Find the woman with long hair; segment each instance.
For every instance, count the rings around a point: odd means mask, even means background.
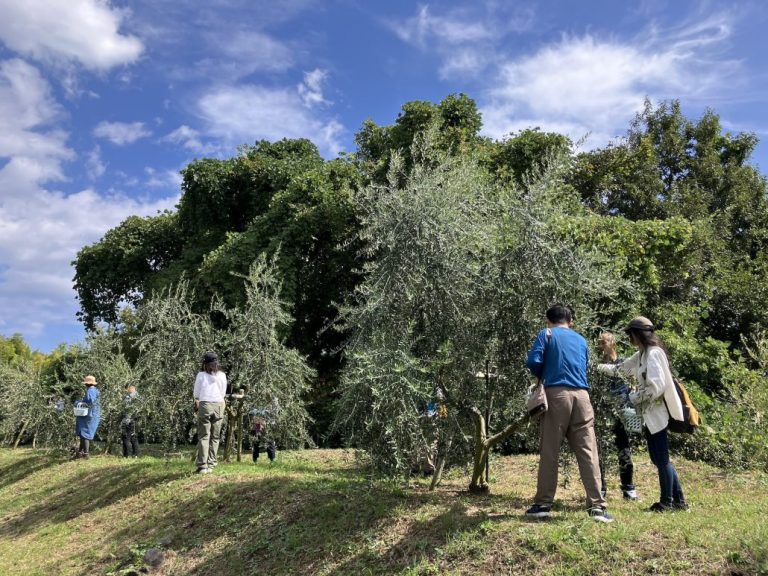
[[[219,369],[218,358],[214,352],[206,352],[203,357],[201,368],[196,377],[193,393],[197,418],[198,445],[196,463],[198,473],[210,473],[217,464],[217,452],[220,438],[220,434],[225,408],[225,397],[227,386],[227,381],[225,373]]]
[[[597,369],[608,374],[615,375],[619,372],[636,377],[637,389],[629,394],[630,401],[642,415],[643,423],[643,431],[651,460],[658,470],[660,489],[660,500],[649,507],[649,511],[662,512],[688,509],[678,475],[669,457],[668,428],[670,413],[678,419],[683,420],[683,409],[676,392],[665,348],[655,329],[653,323],[647,318],[640,316],[630,321],[625,330],[632,344],[637,348],[637,352],[621,364],[600,364]]]

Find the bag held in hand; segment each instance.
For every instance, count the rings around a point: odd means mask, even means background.
[[[543,414],[548,408],[547,400],[543,381],[541,378],[528,389],[527,406],[527,411],[530,418],[535,418]],[[546,349],[552,337],[552,331],[548,328],[546,331],[546,340],[542,358],[545,363],[546,358]]]
[[[545,412],[548,407],[546,396],[543,383],[540,379],[528,389],[527,408],[528,414],[530,418],[536,418]]]

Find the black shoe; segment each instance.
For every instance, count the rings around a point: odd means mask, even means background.
[[[671,505],[672,509],[676,511],[679,511],[690,512],[690,508],[686,501],[674,501]]]
[[[593,520],[605,523],[609,523],[613,522],[613,518],[604,508],[600,507],[594,507],[588,510],[588,514]]]
[[[529,518],[533,518],[542,519],[549,518],[551,514],[551,506],[535,504],[525,512],[525,516]]]
[[[669,504],[665,504],[660,502],[656,502],[649,507],[648,511],[661,513],[674,511],[673,505]]]

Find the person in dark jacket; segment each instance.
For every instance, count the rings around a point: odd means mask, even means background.
[[[136,388],[133,384],[126,385],[126,394],[123,399],[124,408],[123,413],[123,418],[121,422],[121,436],[123,448],[123,456],[127,458],[130,455],[137,459],[138,455],[138,437],[137,435],[139,400],[138,394]]]

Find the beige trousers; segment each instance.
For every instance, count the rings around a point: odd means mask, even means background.
[[[568,443],[576,458],[582,482],[586,492],[587,507],[605,507],[606,503],[600,491],[600,482],[601,478],[594,425],[594,413],[587,390],[560,386],[545,388],[549,409],[544,413],[541,424],[540,461],[539,465],[537,491],[534,503],[542,505],[551,505],[555,498],[558,480],[559,454],[563,438],[567,439]]]
[[[211,467],[217,463],[217,453],[220,437],[220,433],[224,416],[225,403],[221,402],[212,402],[200,401],[198,411],[198,422],[197,427],[198,441],[198,445],[196,462],[198,469],[202,468]]]

